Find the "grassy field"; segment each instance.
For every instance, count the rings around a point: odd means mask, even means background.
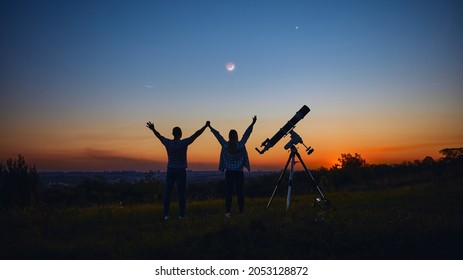
[[[83,208],[32,209],[0,212],[0,259],[7,259],[463,259],[463,225],[462,186],[452,184],[436,185],[430,183],[380,191],[332,193],[328,195],[336,209],[325,211],[312,207],[313,196],[294,196],[292,202],[290,212],[287,216],[284,207],[285,197],[275,198],[270,209],[266,209],[267,199],[246,199],[245,215],[234,215],[229,219],[224,217],[224,204],[223,200],[191,201],[187,202],[187,219],[181,220],[176,219],[177,209],[174,202],[171,212],[173,218],[166,222],[161,220],[161,205],[139,205],[123,207],[116,205],[105,205]]]

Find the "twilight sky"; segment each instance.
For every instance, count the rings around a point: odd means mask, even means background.
[[[312,110],[295,128],[305,142],[316,150],[312,155],[301,154],[310,168],[331,167],[342,153],[359,153],[370,163],[391,163],[433,157],[438,160],[440,148],[463,147],[463,2],[457,0],[407,1],[224,1],[217,0],[110,1],[7,0],[0,2],[0,161],[21,154],[41,171],[56,170],[165,170],[167,157],[163,146],[144,125],[151,120],[162,134],[170,139],[173,126],[180,126],[185,137],[190,136],[208,120],[226,137],[230,129],[235,128],[241,136],[255,114],[259,118],[247,146],[253,170],[281,169],[289,154],[283,147],[290,139],[286,137],[262,156],[254,150],[266,138],[270,138],[305,104]],[[216,170],[221,146],[207,129],[189,148],[189,168],[195,170]],[[226,63],[235,63],[234,71],[227,71]]]

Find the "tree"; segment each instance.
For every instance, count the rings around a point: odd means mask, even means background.
[[[421,163],[426,166],[431,166],[435,164],[436,163],[432,157],[428,156],[426,156]]]
[[[338,190],[340,185],[346,186],[352,189],[360,189],[364,187],[364,177],[367,176],[366,171],[371,172],[371,170],[364,170],[367,165],[366,161],[357,153],[353,156],[349,153],[345,154],[341,154],[341,157],[337,159],[339,163],[337,163],[331,167],[331,169],[334,181],[335,189]]]
[[[341,158],[338,158],[338,162],[340,162],[333,165],[332,169],[356,169],[367,166],[366,160],[363,159],[360,154],[357,153],[353,156],[349,153],[345,154],[341,154]]]
[[[454,160],[463,158],[463,147],[461,148],[446,148],[439,151],[439,153],[443,155],[445,157],[442,159],[447,160]]]
[[[0,208],[6,209],[14,207],[18,207],[23,208],[30,205],[34,202],[38,200],[39,186],[39,175],[37,174],[36,167],[34,166],[27,165],[23,155],[18,155],[18,159],[7,159],[5,164],[0,163]]]

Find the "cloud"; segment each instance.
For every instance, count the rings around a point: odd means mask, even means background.
[[[117,151],[91,148],[85,148],[80,150],[71,152],[61,151],[46,151],[29,153],[25,154],[27,162],[36,166],[38,171],[92,171],[96,172],[103,171],[112,171],[131,170],[138,171],[161,170],[166,170],[167,165],[167,161],[155,160],[156,155],[153,155],[153,159],[147,158],[141,158],[132,156],[124,155]],[[217,163],[197,162],[188,162],[188,168],[194,170],[217,170]]]
[[[116,151],[95,149],[91,148],[87,148],[82,150],[70,152],[60,151],[62,152],[40,153],[32,153],[25,155],[28,162],[36,165],[39,171],[103,171],[126,170],[146,171],[159,169],[164,170],[166,167],[166,162],[151,160],[144,158],[140,158],[123,155]]]
[[[95,165],[107,170],[141,170],[160,169],[165,167],[166,163],[151,160],[143,158],[138,158],[119,154],[118,152],[107,150],[103,150],[87,148],[83,151],[82,156],[91,163],[94,163]]]
[[[404,145],[389,146],[385,146],[371,147],[366,149],[367,151],[376,152],[394,152],[407,151],[420,149],[432,147],[444,147],[448,144],[446,143],[424,143],[424,144]]]
[[[154,87],[150,85],[146,85],[143,87],[147,88],[151,88],[150,89]]]

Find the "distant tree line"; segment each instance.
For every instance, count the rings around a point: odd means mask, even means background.
[[[102,175],[98,175],[83,179],[77,186],[69,187],[56,187],[45,190],[42,195],[42,199],[49,205],[57,205],[87,206],[99,204],[116,204],[123,206],[132,204],[151,203],[154,201],[162,201],[162,196],[163,182],[157,178],[153,172],[149,172],[145,174],[144,178],[136,181],[131,181],[121,180],[114,182],[110,182],[107,178]]]
[[[40,179],[35,166],[26,164],[24,157],[19,155],[17,159],[8,159],[5,164],[0,163],[0,209],[21,208],[42,204],[53,206],[85,206],[99,204],[118,204],[122,205],[145,203],[162,202],[163,182],[152,172],[146,173],[143,179],[134,182],[121,180],[112,183],[102,175],[83,179],[76,187],[46,188],[40,185]],[[438,161],[428,156],[422,160],[409,161],[398,164],[369,164],[358,154],[341,154],[339,161],[330,168],[322,168],[311,171],[317,183],[325,193],[344,191],[363,191],[402,187],[416,184],[427,183],[453,182],[457,185],[463,182],[463,148],[447,148],[439,151],[442,156]],[[280,171],[257,176],[248,177],[245,181],[245,192],[247,197],[266,197],[270,196],[279,178]],[[222,198],[224,194],[224,180],[201,183],[190,183],[188,187],[188,198],[198,200]],[[292,193],[296,195],[315,193],[314,183],[304,171],[299,171],[294,173]],[[284,174],[276,195],[286,195],[288,182],[288,174]]]
[[[369,164],[357,153],[353,156],[350,154],[341,154],[337,164],[333,165],[329,170],[319,170],[322,184],[330,191],[355,190],[369,190],[374,189],[400,187],[412,184],[431,182],[437,182],[440,180],[450,180],[462,177],[461,171],[463,166],[463,148],[448,148],[438,151],[444,156],[437,161],[428,156],[422,160],[408,161],[397,164]]]

